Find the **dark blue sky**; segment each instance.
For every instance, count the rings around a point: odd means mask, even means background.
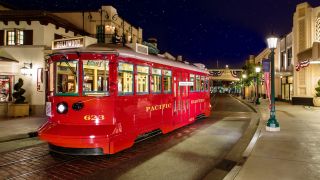
[[[205,64],[210,68],[215,67],[218,59],[220,67],[228,64],[232,67],[241,67],[249,54],[256,54],[266,47],[265,37],[272,32],[277,35],[282,36],[290,32],[292,25],[292,17],[297,4],[306,1],[300,0],[222,0],[217,1],[211,0],[117,0],[114,1],[106,0],[27,0],[0,0],[0,2],[4,2],[18,7],[22,9],[38,9],[58,11],[81,10],[97,10],[102,5],[113,5],[118,11],[119,15],[123,17],[135,26],[140,26],[143,30],[144,40],[150,37],[156,37],[158,40],[158,46],[161,51],[167,51],[175,55],[183,55],[183,57],[192,62],[201,62]],[[320,0],[310,0],[308,1],[313,7],[320,6]]]

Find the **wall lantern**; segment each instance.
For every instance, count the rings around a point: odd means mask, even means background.
[[[32,63],[24,63],[24,65],[20,70],[22,75],[28,75],[28,73],[31,77],[32,75]]]

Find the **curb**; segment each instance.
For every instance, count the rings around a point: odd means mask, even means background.
[[[24,139],[36,137],[38,136],[38,132],[36,131],[31,132],[22,134],[10,135],[11,136],[0,137],[0,143],[12,141]]]
[[[261,118],[261,113],[250,104],[243,101],[236,97],[232,96],[232,97],[248,107],[255,113],[257,113],[257,117],[253,117],[256,115],[251,115],[251,119],[249,124],[247,128],[244,132],[242,136],[238,141],[231,149],[221,160],[203,179],[206,180],[222,180],[220,179],[229,180],[233,180],[241,169],[247,158],[251,152],[260,134],[261,129],[259,129],[259,125]],[[234,154],[239,154],[237,155]]]
[[[251,139],[245,150],[242,154],[243,160],[243,162],[241,162],[237,165],[232,168],[223,179],[224,180],[234,180],[240,171],[245,162],[251,153],[256,143],[260,136],[261,132],[261,126],[259,126],[261,119],[261,112],[255,108],[252,105],[241,99],[234,97],[236,99],[246,105],[251,109],[258,114],[259,118],[258,117],[257,128],[254,134]]]

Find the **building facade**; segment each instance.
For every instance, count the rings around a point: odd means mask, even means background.
[[[297,5],[293,18],[292,41],[293,39],[293,57],[295,66],[294,77],[294,87],[293,104],[299,104],[312,105],[312,99],[315,95],[315,88],[320,77],[320,6],[315,8],[311,7],[307,2]]]
[[[111,6],[102,6],[99,10],[95,11],[81,12],[66,12],[52,13],[55,15],[70,22],[80,29],[89,33],[93,37],[97,38],[98,43],[111,43],[116,41],[120,43],[124,42],[125,43],[139,43],[141,44],[143,40],[142,35],[142,29],[139,27],[137,28],[132,25],[119,16],[116,9]]]

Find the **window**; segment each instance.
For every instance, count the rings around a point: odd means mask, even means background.
[[[209,81],[208,77],[205,77],[205,89],[203,90],[208,91],[209,89]]]
[[[194,74],[190,74],[190,82],[194,83],[193,84],[191,87],[190,85],[190,91],[193,92],[194,90],[194,86],[195,75]]]
[[[283,68],[284,68],[285,58],[285,52],[281,52],[281,55],[280,64],[281,62],[280,67]]]
[[[14,30],[7,30],[7,45],[23,45],[24,43],[24,31],[22,30],[16,29],[12,29]]]
[[[118,70],[118,94],[120,95],[133,94],[133,66],[132,64],[124,63],[119,63]]]
[[[152,77],[151,88],[153,93],[161,93],[161,69],[159,69],[153,68],[152,71]]]
[[[199,75],[196,75],[196,91],[200,91],[201,87],[200,75],[199,77]]]
[[[136,90],[138,94],[147,94],[149,91],[149,67],[143,66],[137,66],[137,75],[136,80],[137,78],[136,86]]]
[[[315,37],[316,41],[320,42],[320,14],[319,14],[316,20],[316,24],[315,22],[316,26],[315,24],[316,30],[315,33],[316,31],[316,36]]]
[[[290,47],[287,51],[287,56],[288,62],[287,66],[290,66],[291,65],[292,57],[292,47]]]
[[[5,76],[1,75],[0,78],[0,102],[5,102],[9,101],[9,97],[11,97],[11,78],[13,78],[9,76]]]
[[[205,77],[203,76],[201,76],[201,91],[204,91],[205,87]]]
[[[78,91],[78,78],[77,74],[78,68],[78,61],[61,61],[55,63],[56,69],[56,93],[59,95],[77,95]]]
[[[105,30],[105,26],[103,25],[98,25],[96,29],[96,36],[98,43],[104,43],[105,41],[105,33],[104,35]]]
[[[172,76],[172,72],[168,70],[163,70],[163,81],[164,89],[164,93],[170,93],[171,91],[171,86]]]
[[[107,95],[109,91],[109,85],[108,87],[109,77],[109,61],[101,60],[83,60],[83,94],[86,95]]]

